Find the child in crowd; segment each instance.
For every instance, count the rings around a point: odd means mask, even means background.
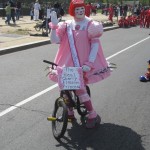
[[[118,26],[121,27],[125,28],[129,27],[129,21],[125,18],[127,17],[122,16],[124,17],[121,17],[118,21]]]
[[[33,20],[34,15],[34,11],[33,8],[31,8],[30,13],[31,20]]]
[[[147,73],[146,71],[145,76],[141,76],[140,79],[141,82],[145,82],[150,81],[150,59],[148,62]]]
[[[8,2],[6,7],[5,8],[6,14],[6,18],[7,18],[5,22],[7,24],[8,22],[8,26],[10,24],[11,14],[11,10],[10,3]]]
[[[150,82],[150,59],[148,62],[148,66],[147,71],[145,75],[148,81],[149,80]]]

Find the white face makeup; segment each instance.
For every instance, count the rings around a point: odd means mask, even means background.
[[[79,19],[83,18],[85,15],[85,9],[82,5],[82,7],[76,7],[75,10],[75,17]]]

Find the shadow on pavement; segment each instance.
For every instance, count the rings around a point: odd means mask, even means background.
[[[105,123],[94,129],[86,129],[77,123],[71,128],[72,129],[67,130],[68,136],[63,138],[59,145],[55,145],[58,147],[62,147],[62,145],[65,149],[72,150],[72,149],[79,150],[145,150],[142,144],[141,136],[139,135],[131,129],[127,127],[117,125],[109,123]]]
[[[2,25],[0,25],[1,27],[5,26],[12,27],[20,27],[20,25],[14,24],[10,23],[12,24],[6,25],[8,24]]]
[[[15,27],[20,27],[20,25],[14,24],[10,23],[12,24],[6,25],[4,26]]]

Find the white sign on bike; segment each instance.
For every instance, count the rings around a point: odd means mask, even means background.
[[[62,67],[57,67],[58,79],[58,84],[60,89],[63,90],[73,90],[82,89],[84,87],[83,76],[83,72],[81,67],[66,67],[60,68]]]

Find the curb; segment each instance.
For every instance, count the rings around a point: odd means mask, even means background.
[[[9,47],[2,49],[0,49],[0,55],[3,55],[19,51],[25,50],[36,47],[48,44],[52,44],[50,42],[50,40],[41,40],[43,41],[38,41],[30,43],[19,45],[13,47]],[[106,31],[115,30],[113,29],[117,29],[120,27],[116,26],[111,26],[113,27],[106,27],[104,28],[104,32]]]
[[[2,49],[0,49],[0,55],[8,54],[11,53],[19,51],[25,50],[36,47],[48,44],[50,44],[50,40],[41,40],[43,41],[38,41],[30,43],[19,45],[13,47],[9,47]]]
[[[104,30],[105,32],[111,30],[118,29],[120,27],[116,25],[112,26],[114,27],[108,27],[104,28]]]

